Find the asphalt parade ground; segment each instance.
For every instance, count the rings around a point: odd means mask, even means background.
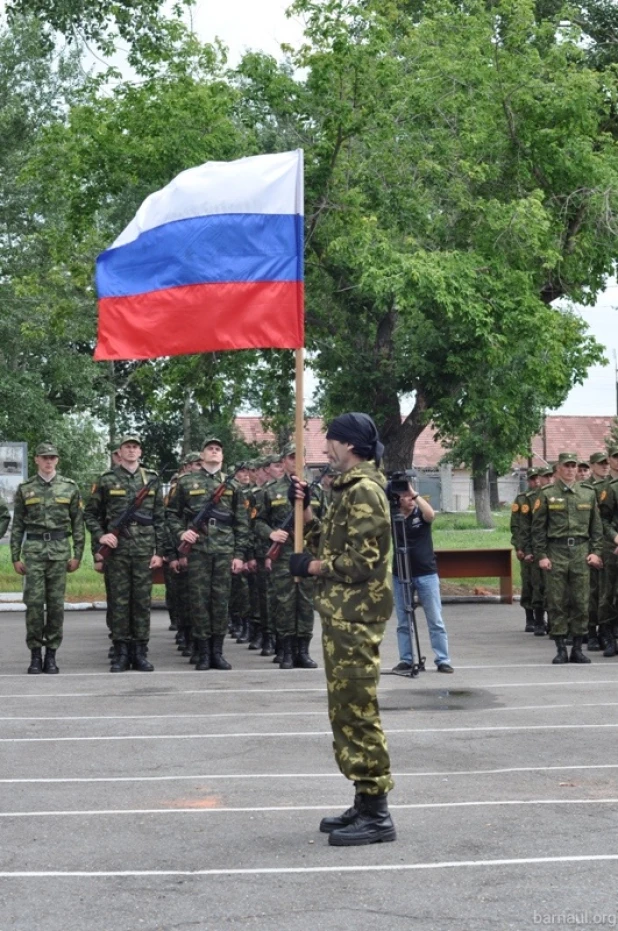
[[[245,646],[229,643],[225,652],[234,670],[197,672],[175,651],[165,612],[154,612],[150,656],[156,672],[110,675],[106,658],[108,644],[103,612],[67,613],[59,676],[28,676],[23,613],[1,614],[0,710],[0,931],[225,931],[243,928],[270,931],[374,931],[617,927],[618,919],[618,660],[592,655],[593,665],[552,666],[553,643],[523,632],[523,611],[515,606],[466,604],[444,606],[455,674],[436,674],[429,651],[428,671],[413,680],[383,674],[379,697],[397,786],[389,798],[398,833],[397,842],[336,849],[317,828],[322,816],[349,806],[354,789],[337,771],[332,755],[323,669],[283,671]],[[397,663],[394,619],[383,644],[383,671]],[[422,645],[428,647],[424,616],[419,612]]]

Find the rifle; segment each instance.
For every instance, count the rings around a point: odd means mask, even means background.
[[[148,494],[150,490],[159,480],[159,476],[155,475],[137,492],[133,500],[121,514],[111,522],[106,532],[112,534],[118,539],[122,536],[128,537],[131,535],[127,525],[133,521],[142,524],[150,523],[151,518],[146,518],[138,513],[141,506]],[[97,549],[95,556],[96,561],[104,561],[113,551],[112,547],[106,544],[100,544]]]
[[[276,542],[272,542],[267,552],[265,558],[269,559],[273,562],[279,559],[282,548],[284,544]],[[275,528],[289,533],[294,526],[295,512],[293,507],[292,510],[285,519],[279,528]],[[307,487],[307,491],[311,491],[315,487],[320,484],[323,477],[327,472],[331,465],[326,465],[319,474]]]
[[[226,488],[230,486],[232,481],[235,478],[237,470],[226,478],[214,491],[195,516],[190,522],[186,530],[193,530],[199,534],[206,523],[210,518],[221,499]],[[193,544],[183,540],[177,548],[180,565],[184,570],[187,566],[187,558],[192,549]]]

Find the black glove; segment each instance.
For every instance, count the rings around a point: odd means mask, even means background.
[[[302,552],[304,553],[295,553],[290,556],[289,561],[289,566],[290,572],[293,577],[309,577],[309,566],[313,557],[308,553]]]
[[[302,487],[299,481],[295,479],[292,479],[288,491],[288,499],[292,505],[295,505],[297,499],[296,494],[296,489]],[[311,498],[308,485],[304,485],[303,509],[309,508],[311,502]]]

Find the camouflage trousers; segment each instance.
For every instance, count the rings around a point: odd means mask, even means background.
[[[33,561],[26,557],[25,562],[27,571],[23,596],[26,607],[26,642],[29,650],[46,646],[56,650],[60,645],[63,637],[64,603],[66,584],[67,564],[65,559],[57,560],[38,559]]]
[[[171,622],[178,625],[179,621],[178,596],[178,584],[179,574],[171,570],[167,564],[164,567],[165,601]]]
[[[152,583],[152,573],[149,565],[151,556],[133,553],[128,549],[123,551],[114,551],[107,561],[106,570],[109,598],[111,632],[113,641],[128,642],[144,642],[150,639],[150,618]]]
[[[601,606],[603,600],[606,580],[606,569],[598,570],[590,567],[590,587],[589,610],[589,627],[595,627],[599,622]]]
[[[569,633],[576,636],[586,635],[588,628],[588,619],[590,580],[590,570],[586,560],[589,550],[589,546],[587,540],[570,547],[559,541],[549,540],[546,552],[552,563],[552,569],[544,572],[548,615],[552,637],[565,636]]]
[[[269,605],[274,623],[274,628],[278,637],[294,636],[310,639],[313,633],[314,619],[313,601],[314,581],[309,578],[303,578],[297,583],[290,575],[288,567],[288,556],[285,552],[273,565],[270,577],[269,596]]]
[[[177,574],[176,579],[176,594],[177,600],[178,628],[191,631],[192,626],[190,605],[188,572],[186,570]]]
[[[227,630],[228,614],[232,575],[231,570],[232,554],[207,555],[194,547],[189,555],[188,562],[188,577],[189,599],[193,639],[208,639],[212,636],[224,636]]]
[[[520,567],[521,581],[521,591],[520,604],[523,609],[529,610],[533,608],[533,588],[531,568],[531,564],[522,560],[519,563]]]
[[[257,557],[257,565],[256,584],[258,599],[260,626],[262,633],[267,633],[274,634],[275,630],[270,605],[270,574],[265,567],[265,557]]]
[[[386,740],[381,723],[377,695],[380,668],[379,649],[386,627],[384,623],[365,624],[348,622],[322,616],[322,638],[328,697],[328,708],[333,736],[333,746],[335,759],[343,775],[354,783],[357,792],[370,795],[382,794],[390,791],[394,785],[390,770],[390,760]]]
[[[247,575],[244,574],[232,575],[231,585],[230,602],[229,609],[232,620],[236,621],[248,619],[250,615],[249,585]]]
[[[252,571],[247,577],[249,596],[249,615],[252,620],[259,623],[260,619],[259,593],[258,589],[257,573]]]
[[[532,587],[531,605],[532,609],[543,609],[546,605],[545,582],[545,573],[539,567],[537,561],[530,563],[530,575]]]
[[[613,552],[614,546],[604,546],[603,553],[604,568],[603,575],[603,585],[599,594],[599,611],[598,618],[599,624],[609,625],[614,629],[618,624],[618,558]]]

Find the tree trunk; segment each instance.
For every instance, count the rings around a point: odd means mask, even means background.
[[[491,511],[497,511],[500,509],[500,505],[498,485],[498,476],[494,467],[490,464],[488,472],[489,488],[489,493],[490,507]]]
[[[115,379],[115,368],[113,360],[109,364],[109,392],[108,415],[108,425],[110,452],[110,461],[113,466],[113,460],[111,456],[112,451],[116,449],[117,430],[116,421],[116,397],[117,391]]]
[[[491,511],[489,495],[489,486],[487,469],[484,461],[479,457],[474,457],[473,462],[472,474],[476,517],[478,526],[489,529],[495,527]]]

